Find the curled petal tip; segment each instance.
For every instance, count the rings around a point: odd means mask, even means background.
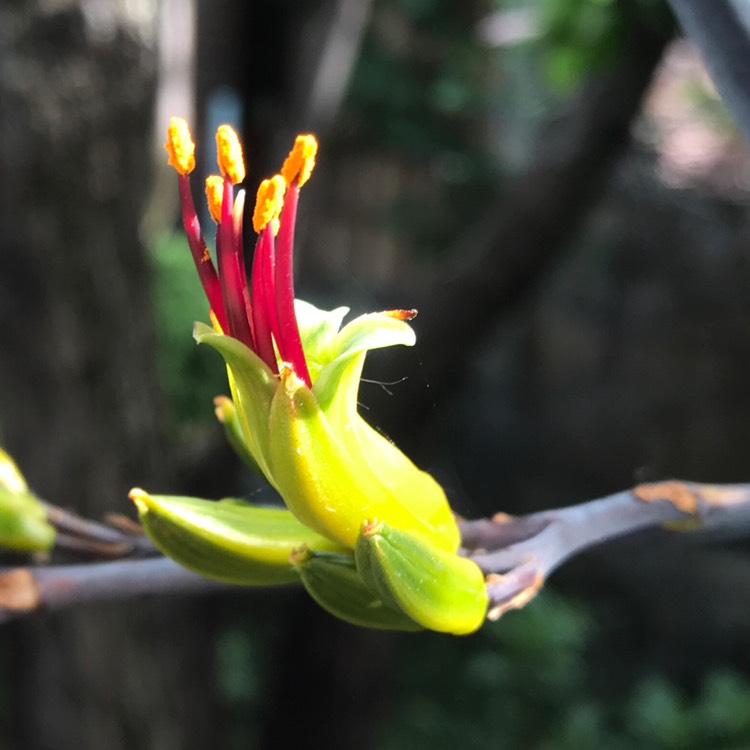
[[[418,309],[396,309],[394,310],[389,310],[384,312],[384,314],[395,319],[406,321],[413,320],[418,314]]]
[[[141,514],[147,511],[150,498],[149,494],[145,490],[136,487],[130,490],[128,494],[129,499],[133,501],[140,515]]]

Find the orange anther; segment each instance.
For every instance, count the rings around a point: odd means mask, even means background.
[[[300,188],[309,178],[314,166],[318,145],[315,136],[309,135],[297,135],[293,148],[282,165],[281,174],[289,186],[295,181]]]
[[[279,224],[279,217],[283,204],[284,195],[286,190],[286,181],[280,174],[262,181],[258,189],[253,216],[253,227],[258,234],[270,223],[274,234],[278,234]]]
[[[167,131],[167,140],[164,146],[169,156],[168,163],[176,169],[179,174],[186,175],[195,170],[195,145],[193,141],[186,121],[178,117],[171,117]]]
[[[217,160],[222,174],[230,179],[233,185],[243,181],[245,177],[245,166],[242,148],[237,134],[231,126],[225,124],[220,126],[216,131]]]
[[[218,224],[221,220],[221,212],[223,200],[223,189],[224,179],[218,175],[211,175],[206,178],[205,185],[205,190],[209,212],[214,221]]]

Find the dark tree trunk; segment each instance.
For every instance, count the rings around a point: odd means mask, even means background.
[[[39,0],[5,1],[0,8],[0,175],[0,422],[3,442],[16,457],[37,492],[52,501],[96,517],[113,510],[128,512],[127,489],[135,483],[166,490],[169,469],[159,430],[159,399],[155,376],[147,261],[137,230],[150,179],[150,128],[156,72],[156,9],[140,3],[137,13],[123,4],[70,1],[52,5]],[[205,748],[217,739],[210,721],[209,656],[195,613],[172,602],[138,602],[33,618],[3,632],[11,652],[12,746],[36,749]]]

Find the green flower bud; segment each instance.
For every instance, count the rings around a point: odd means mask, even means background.
[[[47,551],[53,547],[56,536],[56,531],[47,521],[46,511],[43,505],[31,494],[16,494],[4,488],[0,488],[0,548],[26,553]]]
[[[342,552],[342,547],[304,526],[288,510],[253,506],[233,501],[218,502],[186,497],[153,496],[140,489],[133,489],[129,495],[138,508],[140,519],[148,536],[161,551],[185,567],[201,575],[228,583],[257,586],[296,583],[299,577],[288,560],[292,550],[304,544],[313,549],[334,552]]]
[[[454,553],[441,549],[421,534],[396,528],[385,522],[364,524],[355,548],[355,557],[357,568],[364,582],[385,604],[399,607],[415,621],[426,628],[458,635],[471,633],[479,628],[485,620],[488,601],[483,573],[475,563]]]
[[[4,450],[0,449],[0,548],[26,553],[47,551],[53,547],[57,533],[47,520],[47,513],[45,507],[30,491],[25,479],[13,460]]]
[[[408,617],[402,610],[385,605],[364,583],[358,573],[352,555],[313,551],[306,547],[302,547],[292,553],[290,560],[298,572],[304,586],[313,599],[324,609],[336,617],[354,625],[378,629],[410,631],[422,630],[422,627]]]
[[[0,448],[0,489],[4,489],[13,494],[29,494],[29,489],[25,479],[16,464],[7,452]]]

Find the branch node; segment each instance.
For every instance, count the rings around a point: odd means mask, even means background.
[[[3,619],[3,609],[8,613],[16,613],[33,611],[41,605],[41,598],[38,586],[31,572],[27,569],[18,568],[0,574],[0,619]]]
[[[677,480],[669,480],[660,482],[640,484],[633,488],[632,492],[636,499],[646,502],[665,500],[669,502],[679,511],[689,515],[697,515],[699,511],[699,502],[697,493],[689,488],[686,484]]]
[[[486,618],[491,621],[496,621],[509,610],[524,607],[530,600],[534,598],[544,585],[545,579],[536,562],[531,562],[515,569],[506,575],[494,574],[487,576],[487,588],[489,599],[489,609]]]
[[[540,534],[551,522],[547,519],[532,517],[517,517],[502,513],[497,513],[490,519],[480,519],[461,522],[460,526],[462,538],[462,546],[474,554],[490,552],[526,541]]]

